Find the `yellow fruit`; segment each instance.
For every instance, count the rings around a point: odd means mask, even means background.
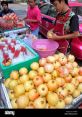
[[[46,108],[46,99],[41,97],[37,98],[34,102],[34,106],[37,110],[38,109]]]
[[[28,80],[30,81],[26,81],[24,84],[24,87],[26,91],[28,91],[34,88],[34,85],[32,80]]]
[[[28,71],[27,68],[24,67],[19,70],[19,74],[22,75],[27,74]]]
[[[7,78],[4,82],[5,87],[9,88],[9,84],[11,80],[10,78]]]
[[[28,75],[30,79],[34,79],[37,75],[37,72],[33,70],[31,70]]]
[[[71,95],[67,95],[69,96],[66,96],[64,100],[66,105],[71,104],[72,100],[73,102],[73,97]]]
[[[40,67],[38,70],[38,75],[43,76],[45,73],[44,67]]]
[[[38,70],[39,66],[39,63],[35,62],[33,62],[30,67],[31,67],[32,70]]]
[[[20,78],[20,82],[23,83],[29,80],[29,76],[26,74],[22,75]]]
[[[49,104],[49,105],[54,106],[58,103],[59,99],[57,94],[53,92],[49,92],[47,96],[47,100]]]
[[[63,100],[59,100],[56,106],[57,109],[64,109],[65,107],[65,102]]]
[[[22,108],[22,109],[26,107],[27,105],[28,107],[29,102],[29,98],[25,95],[20,96],[18,99],[17,97],[17,102],[18,108]]]
[[[47,38],[52,38],[52,34],[53,32],[52,31],[48,31],[47,36]]]
[[[17,99],[12,99],[11,104],[13,109],[17,109],[18,108],[17,103]]]
[[[19,76],[19,75],[18,71],[12,71],[10,75],[10,78],[17,80],[18,80]]]
[[[8,93],[8,95],[10,99],[11,100],[15,98],[13,90],[10,90]]]
[[[18,84],[17,80],[11,80],[9,83],[9,89],[13,90],[15,87],[15,86],[19,85]]]
[[[23,85],[24,84],[19,84],[21,85],[17,85],[14,89],[15,97],[17,97],[25,93],[25,89]]]

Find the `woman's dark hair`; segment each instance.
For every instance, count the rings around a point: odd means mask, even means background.
[[[1,1],[1,2],[2,7],[5,3],[8,7],[8,2],[6,1]]]
[[[50,0],[51,4],[52,3],[55,1],[60,1],[58,2],[64,1],[68,6],[68,0]]]

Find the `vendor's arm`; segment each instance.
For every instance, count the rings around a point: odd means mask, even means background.
[[[52,37],[51,38],[49,37],[51,39],[56,40],[67,39],[71,39],[79,36],[80,35],[79,31],[75,31],[77,32],[73,32],[72,34],[62,35],[64,36],[59,36],[54,33],[52,33]]]
[[[54,33],[53,32],[51,37],[46,36],[49,38],[55,40],[67,39],[71,39],[79,36],[80,35],[79,30],[79,20],[77,15],[75,15],[71,18],[70,23],[70,34],[62,35],[64,36],[59,36]]]

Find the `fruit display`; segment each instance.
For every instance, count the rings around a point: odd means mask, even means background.
[[[24,21],[21,21],[15,13],[10,13],[6,15],[4,15],[4,16],[0,18],[0,26],[2,30],[2,31],[9,30],[16,28],[21,28],[25,26],[25,25]]]
[[[4,37],[4,38],[0,43],[0,49],[1,61],[4,66],[8,66],[12,64],[13,66],[13,64],[17,64],[21,62],[29,59],[30,56],[32,59],[33,55],[25,46],[25,45],[18,40]]]
[[[25,109],[31,108],[40,109],[42,108],[47,109],[45,108],[49,109],[53,108],[54,109],[59,109],[64,108],[72,103],[72,101],[76,98],[81,95],[82,91],[82,69],[75,61],[75,57],[72,55],[71,54],[66,56],[62,53],[58,53],[60,54],[54,54],[53,56],[49,56],[46,58],[42,58],[38,61],[40,62],[34,62],[30,65],[31,69],[29,72],[28,69],[24,68],[25,67],[22,68],[18,71],[12,71],[9,78],[4,81],[4,84],[8,91],[8,93],[12,107],[13,108],[27,108]]]

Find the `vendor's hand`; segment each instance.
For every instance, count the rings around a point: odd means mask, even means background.
[[[52,31],[48,31],[47,36],[48,39],[52,39],[53,35],[53,32]]]
[[[54,40],[58,40],[58,36],[59,37],[57,34],[53,33],[52,37]]]
[[[50,30],[47,34],[47,38],[49,39],[56,40],[58,39],[58,35],[57,35],[51,31]]]

